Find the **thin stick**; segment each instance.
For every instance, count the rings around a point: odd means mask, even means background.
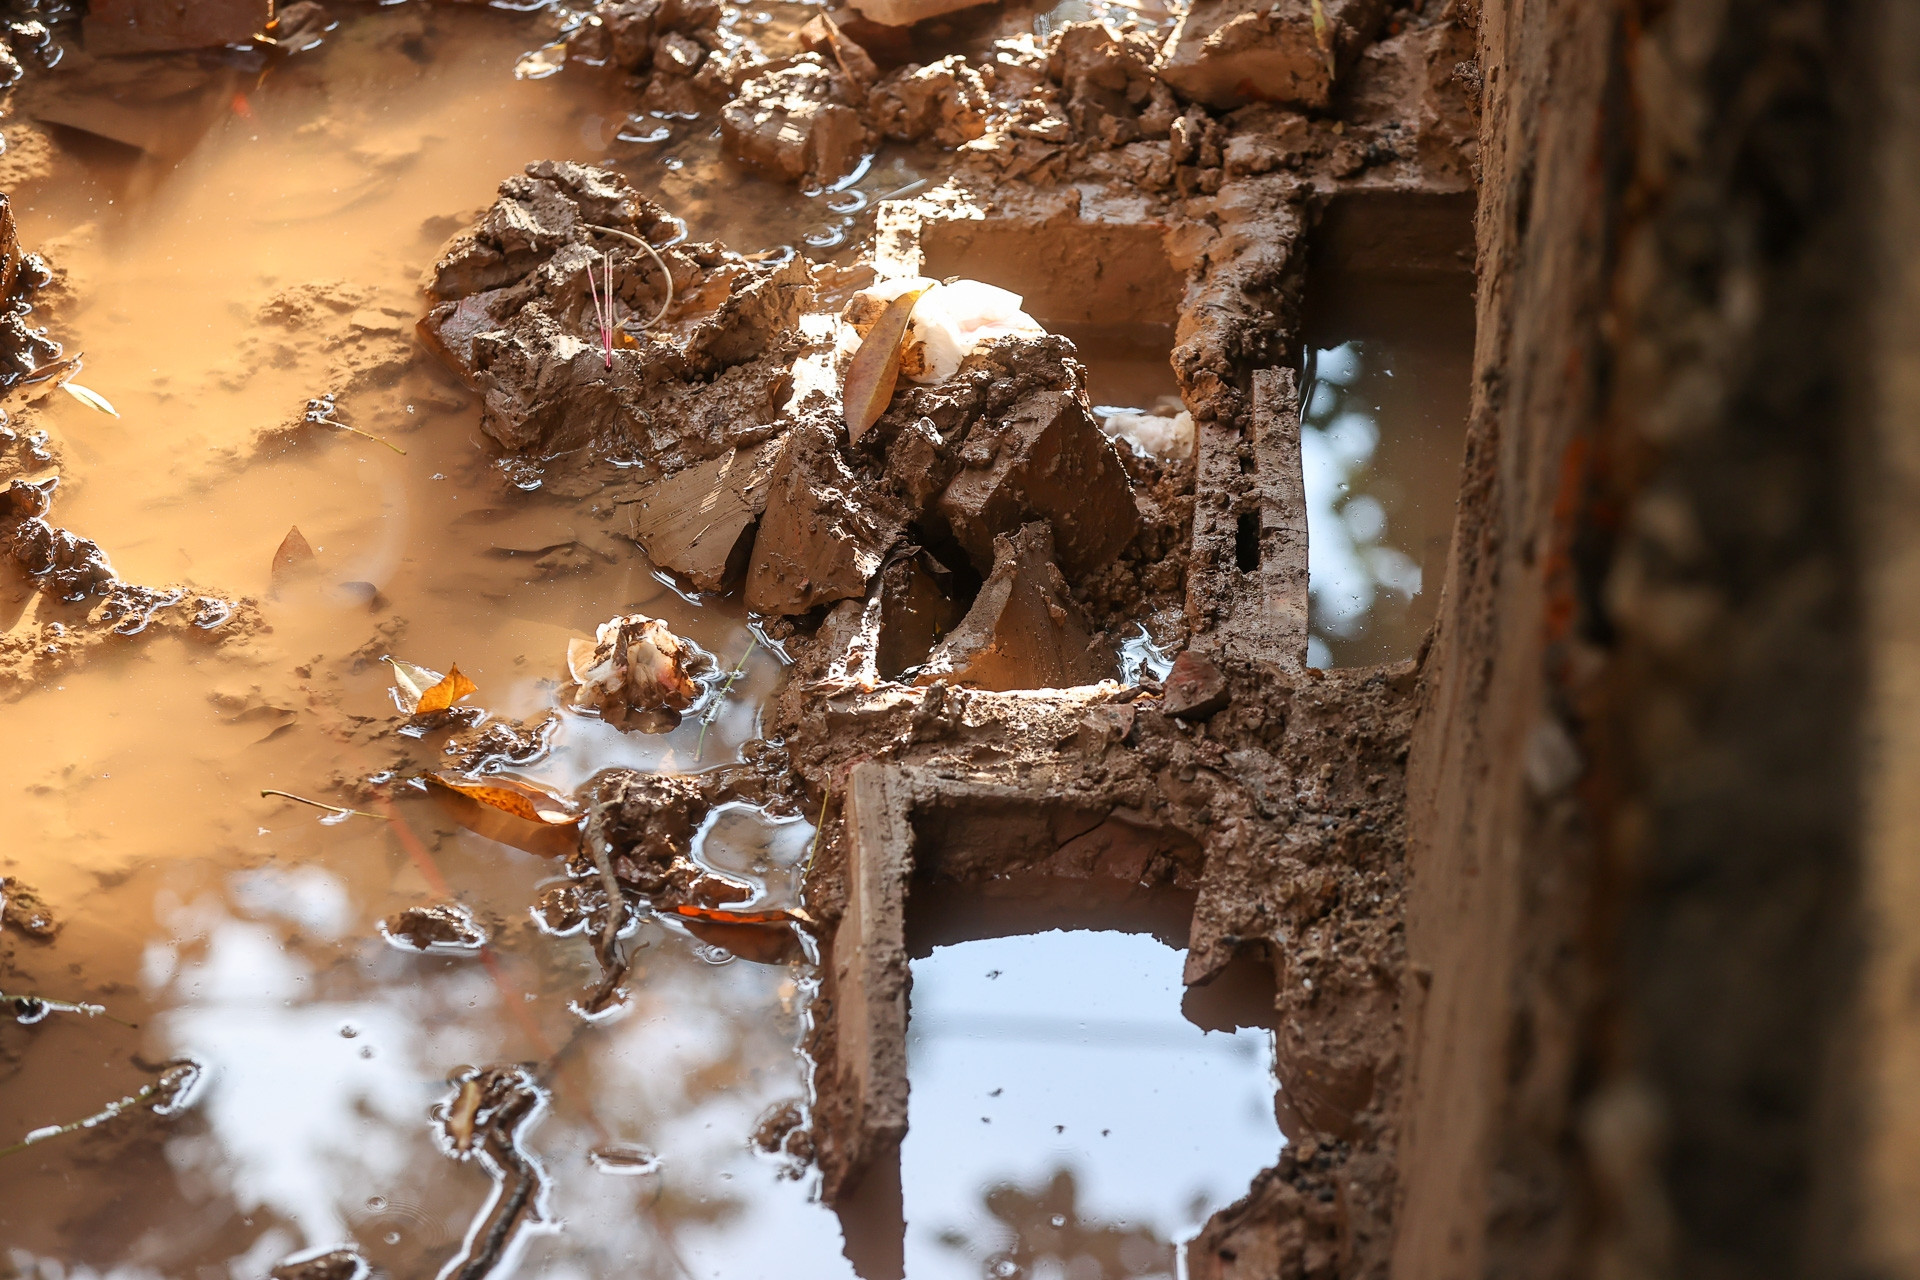
[[[179,1075],[175,1069],[169,1069],[158,1078],[134,1093],[110,1103],[100,1111],[82,1119],[65,1125],[49,1126],[29,1132],[23,1140],[0,1150],[0,1157],[9,1156],[40,1142],[80,1130],[95,1127],[113,1119],[127,1110],[153,1097],[164,1089],[178,1086]]]
[[[829,774],[828,784],[823,799],[819,818],[816,824],[816,831],[810,846],[807,858],[802,868],[802,883],[810,872],[816,856],[824,828],[826,814],[832,795],[832,778]]]
[[[329,804],[277,789],[263,789],[260,793],[261,797],[275,796],[287,799],[342,815],[361,816],[382,820],[391,820],[383,815]]]
[[[745,665],[757,647],[759,637],[753,636],[749,646],[731,672],[708,711],[702,718],[702,726],[696,747],[696,763],[703,758],[704,739],[710,726],[717,717],[721,706],[742,673]]]
[[[609,372],[612,368],[611,341],[611,285],[609,264],[608,300],[607,305],[603,306],[596,284],[591,262],[586,267],[586,276],[596,321],[599,327],[604,351],[605,367]]]
[[[588,230],[616,237],[645,250],[660,267],[666,282],[666,295],[655,317],[641,328],[652,328],[664,318],[672,304],[674,296],[673,280],[670,269],[658,251],[645,239],[617,229],[586,223]]]
[[[406,456],[406,450],[382,438],[351,426],[329,416],[309,416],[308,421],[313,424],[336,428],[357,435],[386,447],[402,456]]]
[[[54,1000],[36,995],[8,995],[0,992],[0,1003],[12,1005],[16,1011],[16,1016],[29,1015],[29,1020],[37,1022],[38,1018],[31,1018],[32,1007],[36,1006],[45,1011],[82,1014],[89,1017],[99,1016],[129,1029],[136,1029],[134,1024],[128,1023],[107,1013],[105,1007],[97,1004]]]

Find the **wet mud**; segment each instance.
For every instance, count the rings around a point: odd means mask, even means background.
[[[139,1102],[0,1165],[16,1267],[222,1264],[280,1276],[493,1275],[561,1264],[746,1275],[803,1256],[807,1274],[1098,1274],[1378,1275],[1391,1237],[1403,1028],[1406,756],[1465,404],[1465,364],[1378,320],[1409,288],[1453,306],[1469,287],[1475,112],[1465,14],[1363,4],[1068,16],[1010,5],[955,14],[614,0],[512,15],[461,6],[209,8],[214,35],[120,5],[55,19],[8,112],[21,366],[0,440],[0,695],[23,842],[1,857],[0,982],[44,1003],[5,1039],[0,1123],[38,1134],[119,1096]],[[1114,1160],[1153,1160],[1166,1135],[1082,1146],[1045,1169],[1019,1154],[940,1194],[924,1146],[958,1107],[913,1060],[943,1018],[934,958],[1031,936],[1095,940],[1037,961],[1097,984],[1099,948],[1151,943],[1161,1029],[1203,1060],[1232,1043],[1259,1117],[1239,1147],[1194,1146],[1200,1191],[1111,1194]],[[1317,565],[1334,523],[1382,606]],[[981,1209],[938,1237],[929,1198],[965,1192]],[[163,83],[189,141],[140,127]],[[203,1096],[166,1082],[182,1061],[211,1064]],[[1094,1057],[1158,1069],[1125,1035]],[[1375,385],[1416,371],[1427,382],[1395,403]],[[131,1204],[107,1233],[81,1231],[103,1204]]]

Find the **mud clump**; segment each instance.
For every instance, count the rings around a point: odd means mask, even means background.
[[[26,252],[20,244],[9,197],[0,192],[0,387],[9,387],[59,358],[60,346],[47,337],[44,331],[28,327],[27,318],[31,314],[33,296],[53,281],[52,272],[38,255]],[[4,427],[4,417],[0,417],[0,427]]]
[[[16,878],[0,876],[0,928],[38,942],[49,942],[59,933],[60,923],[35,891]]]
[[[413,906],[389,916],[381,922],[380,931],[384,938],[398,949],[437,954],[460,954],[477,952],[486,945],[489,936],[466,907],[454,902],[427,906]]]

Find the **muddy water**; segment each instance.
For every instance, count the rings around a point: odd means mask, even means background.
[[[566,788],[613,764],[684,770],[735,760],[782,668],[733,603],[679,595],[588,501],[534,489],[492,460],[473,401],[412,340],[419,273],[506,176],[533,159],[613,160],[703,236],[752,249],[843,250],[873,200],[922,180],[917,156],[885,154],[838,190],[798,198],[718,159],[711,121],[633,119],[614,81],[588,72],[514,78],[531,42],[523,20],[477,10],[350,15],[326,46],[254,79],[166,164],[70,138],[52,174],[13,193],[23,235],[68,273],[52,320],[118,419],[61,398],[41,415],[62,479],[53,518],[104,545],[123,578],[254,596],[268,629],[219,651],[160,641],[98,657],[7,703],[0,746],[1,871],[38,887],[65,925],[52,944],[0,939],[0,990],[101,1003],[108,1015],[0,1024],[0,1142],[87,1116],[151,1082],[155,1064],[188,1055],[208,1069],[190,1108],[166,1121],[143,1110],[0,1157],[0,1255],[24,1275],[259,1275],[294,1250],[353,1241],[388,1275],[432,1276],[453,1257],[494,1185],[478,1164],[448,1161],[428,1119],[462,1065],[537,1063],[544,1100],[526,1141],[540,1172],[542,1225],[519,1242],[522,1274],[672,1276],[847,1275],[838,1224],[787,1160],[748,1141],[762,1119],[805,1095],[797,1041],[811,981],[806,966],[755,966],[648,923],[626,1013],[587,1025],[569,1007],[595,976],[585,941],[540,933],[526,906],[558,870],[550,860],[466,830],[431,799],[407,793],[376,817],[331,815],[259,792],[270,787],[343,804],[357,779],[409,776],[440,762],[442,739],[401,734],[383,655],[468,673],[489,716],[535,717],[552,710],[567,639],[622,611],[657,613],[742,677],[713,711],[666,735],[621,734],[590,718],[559,714],[521,775]],[[1191,1131],[1138,1116],[1122,1125],[1123,1165],[1091,1146],[1072,1158],[1085,1215],[1119,1222],[1152,1273],[1201,1202],[1148,1194],[1124,1169]],[[1165,1016],[1177,998],[1178,955],[1152,939],[1122,997],[1178,1048],[1087,1042],[1075,1066],[1117,1081],[1167,1052],[1198,1082],[1219,1069],[1255,1093],[1265,1050],[1219,1051]],[[764,905],[791,904],[812,830],[803,817],[727,806],[700,832],[698,858],[758,884]],[[405,907],[449,899],[465,904],[491,934],[484,956],[418,955],[383,941],[378,921]],[[963,1229],[990,1178],[1051,1179],[1058,1143],[976,1167],[951,1219]],[[1179,1188],[1219,1199],[1244,1182],[1252,1147]],[[276,582],[269,563],[292,525],[316,551],[309,568]],[[31,623],[43,606],[15,582],[0,587],[0,624]],[[1108,962],[1077,936],[1044,964],[1085,976]],[[938,1141],[943,1106],[974,1109],[930,1082],[914,1123]],[[329,422],[303,422],[309,400],[337,395]],[[999,967],[1032,975],[1038,954],[1021,951]],[[1115,1091],[1100,1105],[1117,1114],[1145,1103]]]
[[[796,1043],[806,972],[732,962],[652,925],[629,1013],[586,1029],[567,1007],[593,974],[585,943],[536,932],[526,907],[555,865],[462,829],[428,799],[401,799],[389,820],[332,817],[258,792],[274,787],[338,803],[352,780],[434,765],[440,740],[399,736],[382,654],[469,673],[489,714],[532,716],[551,706],[567,639],[624,610],[658,613],[730,667],[754,642],[737,606],[684,600],[596,513],[557,495],[523,491],[489,459],[473,403],[411,340],[419,272],[504,177],[537,158],[622,159],[701,235],[726,235],[741,249],[801,243],[823,208],[714,165],[706,201],[614,136],[626,120],[612,83],[585,74],[514,80],[528,37],[522,20],[453,9],[350,19],[325,48],[276,70],[231,105],[172,169],[97,146],[62,151],[55,174],[14,194],[23,234],[70,274],[55,325],[118,420],[61,399],[42,416],[63,477],[53,516],[106,546],[121,576],[255,596],[271,631],[218,652],[158,642],[95,661],[9,703],[0,748],[1,870],[38,887],[66,925],[49,946],[13,940],[3,989],[100,1002],[118,1022],[57,1014],[31,1027],[0,1025],[0,1142],[90,1114],[152,1080],[149,1064],[189,1054],[210,1068],[195,1106],[169,1123],[140,1112],[0,1158],[0,1238],[27,1274],[258,1274],[295,1248],[354,1240],[391,1275],[433,1275],[454,1251],[492,1184],[478,1167],[444,1158],[426,1117],[460,1064],[544,1062],[551,1097],[530,1141],[547,1175],[547,1213],[567,1230],[529,1236],[523,1265],[586,1274],[771,1274],[798,1251],[820,1276],[843,1273],[837,1222],[747,1140],[762,1112],[804,1092]],[[778,656],[757,644],[713,722],[651,737],[564,715],[527,776],[568,786],[611,764],[683,769],[733,760],[781,675]],[[805,821],[736,810],[719,812],[702,839],[706,859],[762,880],[768,903],[791,902]],[[406,955],[378,937],[383,915],[448,896],[467,904],[494,935],[486,959]],[[293,524],[316,549],[311,571],[276,585],[269,561]],[[394,446],[328,426],[295,426],[309,398],[339,392],[337,418]],[[9,583],[0,619],[31,620],[38,605]]]
[[[1468,410],[1474,325],[1472,276],[1463,273],[1379,274],[1348,272],[1321,277],[1309,291],[1303,364],[1302,455],[1309,519],[1310,626],[1309,665],[1320,667],[1364,665],[1412,656],[1434,617],[1452,530]]]

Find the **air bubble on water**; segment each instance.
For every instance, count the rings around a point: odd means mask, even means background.
[[[369,1211],[377,1213],[387,1209],[388,1201],[382,1196],[375,1195],[368,1198],[366,1202],[366,1207]]]
[[[351,1024],[343,1024],[339,1030],[339,1034],[342,1038],[351,1039],[357,1037],[359,1033],[357,1028]]]

